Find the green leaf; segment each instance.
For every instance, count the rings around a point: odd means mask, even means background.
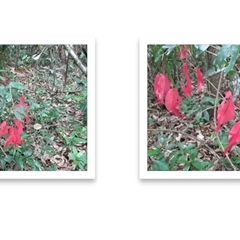
[[[169,55],[175,48],[176,47],[179,45],[163,45],[162,47],[163,49],[167,49],[167,54],[165,55]]]
[[[9,82],[11,83],[7,86],[13,87],[11,88],[15,88],[21,90],[25,89],[25,87],[21,84],[23,83],[17,82]]]
[[[190,150],[195,148],[196,149],[195,147],[197,146],[195,144],[191,144],[191,143],[187,145],[185,149],[187,152],[190,151]]]
[[[234,69],[233,68],[235,63],[236,63],[239,53],[239,46],[237,45],[223,45],[219,51],[219,52],[214,62],[214,66],[218,68],[220,68],[224,67],[224,71],[226,75],[230,70]]]
[[[212,103],[210,104],[215,105],[215,98],[206,96],[207,97],[203,97],[200,102],[201,104],[206,103]]]
[[[7,93],[5,97],[6,97],[7,102],[11,102],[12,100],[12,95],[13,94]]]
[[[209,111],[204,111],[204,118],[207,122],[208,121],[210,120],[210,116],[208,112]]]
[[[80,161],[84,164],[88,163],[87,162],[87,155],[83,152],[84,153],[80,153],[82,154],[79,158]]]
[[[224,71],[224,68],[220,68],[214,69],[216,68],[211,68],[205,72],[204,77],[208,77],[218,73],[222,71],[223,69]]]
[[[26,109],[22,106],[20,107],[19,107],[15,109],[14,110],[14,114],[16,118],[22,121],[25,116],[26,118],[26,110],[25,112]]]
[[[76,157],[73,153],[69,153],[68,156],[70,160],[76,161]]]
[[[170,170],[168,165],[166,161],[164,160],[160,160],[162,161],[155,161],[152,165],[152,170],[155,171],[168,171]]]
[[[177,147],[176,144],[170,144],[166,146],[165,149],[166,150],[170,150]]]
[[[178,164],[186,164],[189,162],[187,161],[185,156],[182,156],[178,158],[177,161]]]
[[[35,160],[31,159],[33,158],[28,158],[27,161],[28,164],[32,167],[32,171],[38,171],[42,168],[41,167],[40,163]]]
[[[75,95],[71,94],[71,95],[66,96],[66,98],[74,99],[79,102],[84,100],[87,98],[83,95]]]
[[[203,161],[193,161],[191,164],[198,170],[205,170],[205,169],[210,163],[211,162]]]
[[[74,137],[73,140],[74,143],[86,143],[87,141],[87,140],[82,138]]]
[[[207,44],[203,44],[201,45],[194,45],[196,48],[202,52],[203,52],[211,45]]]
[[[31,156],[33,151],[32,150],[28,150],[23,153],[25,155],[23,156],[30,157]]]
[[[75,146],[73,146],[72,149],[74,155],[77,156],[78,152]]]
[[[21,171],[24,169],[24,163],[22,158],[20,157],[16,157],[16,159],[15,160]]]
[[[183,171],[188,171],[190,168],[190,164],[188,163],[184,166]]]
[[[1,165],[4,170],[5,170],[6,166],[6,163],[9,163],[13,161],[14,160],[13,157],[14,156],[8,155],[6,156],[2,159],[0,161],[1,161]]]
[[[3,97],[8,93],[7,88],[3,86],[0,86],[0,96]]]
[[[25,54],[22,58],[22,60],[24,60],[29,56],[26,55]]]
[[[148,152],[148,157],[154,156],[158,156],[160,151],[159,149],[149,149]]]
[[[202,112],[198,111],[200,112],[197,112],[196,117],[195,116],[196,121],[199,121],[200,120],[202,116]]]
[[[196,157],[198,153],[198,149],[196,148],[192,149],[187,153],[189,153],[189,157],[191,161],[195,160]]]

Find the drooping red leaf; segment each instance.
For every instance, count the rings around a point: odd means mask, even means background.
[[[22,122],[18,119],[16,119],[18,118],[14,119],[14,122],[17,127],[17,129],[19,132],[19,134],[21,134],[23,130],[23,126]]]
[[[239,142],[240,142],[240,121],[239,121],[233,125],[229,133],[228,141],[228,145],[227,146],[224,150],[223,156],[225,156],[227,152],[231,150],[231,148]]]
[[[222,102],[219,106],[217,112],[217,120],[218,124],[215,130],[216,133],[220,128],[221,128],[222,124],[226,123],[231,120],[235,117],[234,104],[232,99],[232,95],[231,91],[227,91],[226,93],[225,91],[225,96]]]
[[[170,89],[170,82],[166,75],[158,73],[155,77],[154,82],[154,91],[155,93],[159,104],[164,104],[165,99],[166,95]]]
[[[4,148],[5,148],[9,145],[12,144],[16,147],[16,146],[21,144],[23,141],[23,139],[21,139],[19,130],[18,129],[14,127],[10,127],[9,134],[9,135],[6,140]]]
[[[182,51],[178,52],[178,58],[181,59],[186,59],[187,57],[187,55],[188,49],[186,45],[183,45],[182,47]]]
[[[180,107],[182,103],[182,99],[179,94],[177,90],[178,89],[172,88],[174,89],[170,89],[167,94],[165,100],[165,105],[168,110],[169,111],[175,115],[179,117],[183,116],[182,115],[180,112]]]
[[[197,89],[197,91],[200,91],[203,87],[204,83],[203,78],[203,74],[199,68],[197,66],[195,69],[198,80]]]
[[[191,96],[192,94],[192,90],[191,81],[188,70],[187,63],[185,62],[184,64],[183,62],[182,69],[187,81],[187,84],[186,85],[182,85],[181,87],[183,92],[184,92],[186,96]]]
[[[6,121],[3,121],[0,126],[0,137],[1,137],[6,134],[8,133],[8,128],[9,128]]]

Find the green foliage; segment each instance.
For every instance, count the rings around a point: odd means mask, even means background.
[[[70,167],[70,170],[76,170],[87,171],[87,126],[87,81],[84,75],[79,74],[79,69],[77,69],[72,60],[69,61],[70,67],[67,75],[62,74],[64,68],[63,61],[65,56],[60,56],[60,50],[64,53],[64,47],[59,45],[56,47],[41,45],[7,45],[6,50],[9,59],[13,59],[11,63],[11,67],[7,66],[0,70],[0,109],[1,113],[0,118],[0,125],[5,119],[12,127],[16,118],[21,120],[24,128],[21,137],[24,141],[19,145],[15,146],[11,144],[4,149],[4,144],[7,138],[7,134],[1,137],[0,142],[1,147],[0,152],[0,170],[11,171],[11,170],[30,171],[55,171],[63,168]],[[25,95],[29,108],[27,113],[25,107],[21,106],[15,109],[14,105],[19,104],[19,97]],[[26,116],[30,116],[30,123],[28,126],[25,121]],[[79,57],[87,64],[86,54]],[[38,52],[43,53],[38,60],[32,57],[36,57]],[[67,161],[68,166],[63,162],[61,167],[59,156],[62,160]],[[5,76],[8,76],[9,80],[5,86]],[[29,74],[30,66],[35,74]],[[79,45],[75,45],[73,49],[77,50]],[[33,67],[38,64],[38,68]],[[62,86],[66,86],[64,90]]]
[[[212,167],[213,165],[211,162],[205,159],[198,159],[198,147],[194,144],[188,144],[186,145],[181,142],[172,143],[173,138],[166,138],[162,135],[158,135],[158,140],[159,144],[154,145],[155,149],[148,149],[148,157],[151,157],[153,159],[153,163],[151,166],[150,171],[175,171],[181,169],[184,171],[194,170],[197,171],[203,171],[208,169]]]
[[[195,119],[197,123],[207,121],[207,123],[210,119],[209,113],[208,110],[213,109],[214,109],[215,99],[211,97],[207,96],[205,96],[199,101],[201,102],[197,101],[195,97],[191,97],[185,98],[181,107],[181,111],[184,113],[186,113],[188,117],[190,117],[194,116]]]
[[[71,151],[68,155],[69,157],[73,162],[77,168],[77,170],[80,169],[83,171],[87,170],[86,169],[87,157],[85,153],[83,152],[78,152],[76,148],[77,147],[72,147],[72,153]]]
[[[187,45],[187,49],[181,45],[148,45],[148,52],[148,74],[148,87],[154,95],[153,86],[154,77],[158,73],[164,74],[170,79],[172,87],[177,89],[183,101],[180,108],[181,113],[183,113],[183,119],[179,120],[180,125],[184,124],[190,129],[206,129],[206,133],[210,135],[212,130],[212,136],[206,136],[213,140],[209,146],[213,151],[218,150],[222,151],[229,143],[229,130],[239,116],[239,112],[235,111],[235,119],[229,122],[225,123],[218,133],[219,140],[214,132],[214,124],[208,124],[204,126],[207,122],[213,123],[213,113],[217,113],[217,109],[223,98],[225,92],[231,90],[235,104],[235,109],[239,107],[239,98],[235,101],[240,95],[239,85],[240,81],[239,73],[240,53],[240,45],[213,45],[206,44],[202,45]],[[187,150],[188,146],[183,147],[181,143],[177,143],[174,139],[167,143],[163,144],[158,140],[160,147],[151,143],[149,149],[148,155],[150,163],[150,170],[157,171],[170,171],[178,169],[185,170],[205,170],[211,167],[212,163],[205,159],[198,159],[198,150],[195,146],[194,150]],[[192,96],[187,98],[183,91],[182,86],[186,83],[186,79],[182,70],[182,62],[187,63],[190,77],[192,82]],[[154,126],[158,126],[158,116],[163,117],[162,115],[149,110],[148,121],[148,125]],[[201,92],[196,92],[197,83],[201,83],[200,77],[196,75],[196,66],[200,69],[204,76],[204,87]],[[215,96],[212,86],[219,91],[219,96],[217,100],[211,96]],[[229,168],[232,168],[228,160],[223,158],[222,163]],[[234,152],[240,155],[240,149],[235,145]],[[240,168],[239,160],[233,160],[234,164]],[[221,84],[218,88],[218,79],[221,79]],[[165,111],[165,107],[159,106],[161,110]],[[219,74],[214,77],[211,76],[221,72],[224,74]],[[167,127],[168,118],[165,123],[161,120]],[[187,57],[184,55],[187,50]]]
[[[215,69],[219,68],[223,70],[226,75],[230,70],[232,70],[238,58],[240,49],[239,45],[223,45],[220,49],[218,54],[214,62],[214,65]]]

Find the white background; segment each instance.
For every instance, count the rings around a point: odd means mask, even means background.
[[[235,1],[200,1],[144,1],[99,1],[68,1],[64,2],[52,1],[4,1],[1,5],[0,18],[1,22],[0,35],[23,36],[82,35],[96,38],[96,157],[96,180],[56,181],[9,181],[0,180],[0,238],[4,240],[13,239],[35,240],[50,239],[82,239],[86,240],[102,239],[106,240],[119,239],[192,239],[239,239],[239,195],[240,181],[204,181],[138,180],[138,41],[141,36],[173,36],[176,40],[178,36],[200,36],[219,35],[219,43],[222,36],[239,36],[239,11]]]

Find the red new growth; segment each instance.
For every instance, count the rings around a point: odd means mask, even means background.
[[[187,81],[187,85],[183,85],[181,86],[182,90],[185,94],[187,96],[191,96],[192,94],[192,90],[191,81],[188,70],[187,63],[183,63],[182,68],[182,69]]]
[[[217,120],[218,124],[215,130],[216,133],[220,128],[221,128],[222,124],[226,123],[231,120],[235,117],[234,104],[232,99],[232,95],[231,91],[229,91],[225,93],[225,97],[222,102],[219,106],[217,112]]]
[[[231,148],[239,142],[240,142],[240,121],[239,121],[233,125],[229,133],[228,144],[224,151],[223,156],[225,156],[227,152],[231,150]]]
[[[23,139],[21,139],[19,129],[18,129],[14,127],[10,127],[8,139],[7,137],[5,144],[4,148],[5,147],[6,147],[11,144],[13,144],[16,148],[16,146],[21,144],[23,141]]]
[[[21,144],[23,141],[23,139],[21,139],[20,134],[21,134],[23,130],[23,126],[20,120],[16,119],[14,119],[14,120],[16,127],[10,127],[9,134],[9,135],[6,140],[4,148],[5,147],[6,147],[11,144],[13,144],[16,148],[16,146]]]
[[[204,82],[203,81],[203,75],[200,69],[196,67],[195,69],[198,80],[197,89],[197,91],[200,91],[203,87]]]
[[[7,122],[5,121],[3,121],[0,126],[0,138],[4,135],[8,133],[8,128],[10,127],[7,126]]]
[[[18,119],[14,119],[15,124],[17,127],[17,131],[18,129],[19,134],[21,134],[23,130],[23,126],[22,122]]]
[[[172,88],[174,89],[169,90],[166,96],[165,101],[165,105],[168,110],[169,111],[173,113],[175,115],[179,117],[181,117],[182,116],[179,110],[182,103],[182,99],[179,94],[177,90],[178,89]]]
[[[183,45],[182,47],[182,51],[178,52],[178,58],[181,59],[186,59],[187,57],[187,55],[188,49],[186,45]]]
[[[163,74],[159,74],[159,73],[155,76],[154,83],[154,91],[155,93],[159,104],[164,104],[165,98],[167,94],[170,89],[170,82],[168,78]]]

